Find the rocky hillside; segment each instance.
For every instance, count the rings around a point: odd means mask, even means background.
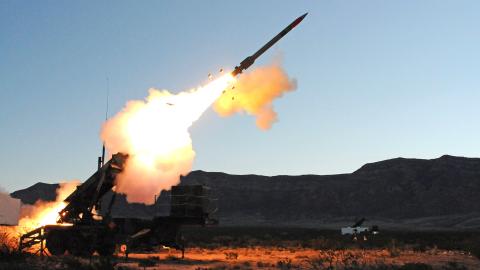
[[[56,197],[56,189],[60,186],[57,184],[50,184],[39,182],[28,188],[16,191],[10,194],[13,198],[21,199],[22,203],[27,204],[34,204],[37,200],[48,201],[54,201]]]
[[[203,184],[212,188],[212,197],[217,198],[216,204],[218,208],[217,215],[223,225],[255,225],[312,226],[336,227],[350,224],[356,217],[366,217],[370,222],[389,227],[459,229],[480,228],[480,159],[448,156],[443,156],[436,159],[428,160],[399,158],[367,164],[351,174],[321,176],[317,175],[285,176],[233,175],[223,173],[195,171],[183,178],[182,184]],[[126,211],[130,206],[122,199],[116,203],[115,211],[124,216],[137,212],[146,215],[153,213],[155,209],[136,205],[134,211]],[[25,190],[16,192],[11,195],[29,203],[25,198],[31,198],[37,184]]]

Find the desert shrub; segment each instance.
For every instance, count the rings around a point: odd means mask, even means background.
[[[115,269],[118,270],[135,270],[133,268],[126,266],[119,266]]]
[[[151,259],[149,256],[149,258],[142,260],[138,263],[139,267],[152,267],[157,265],[158,261],[159,260]]]
[[[3,247],[4,248],[0,248],[0,261],[5,262],[23,261],[25,258],[29,256],[30,255],[22,252],[20,252],[16,249],[12,249]]]
[[[226,252],[225,254],[225,258],[228,260],[237,260],[238,258],[238,253],[234,252]]]
[[[343,266],[345,270],[351,270],[364,269],[366,264],[364,259],[363,254],[361,254],[350,252],[346,252],[342,254],[342,258],[341,263]]]
[[[282,260],[279,260],[277,263],[277,268],[282,269],[280,270],[285,270],[292,269],[293,267],[292,260],[290,258],[286,258]]]
[[[476,243],[476,244],[469,248],[468,249],[471,254],[477,258],[480,259],[480,248],[479,243]]]
[[[320,238],[313,239],[304,247],[310,247],[317,250],[329,249],[331,246],[328,240],[322,237]]]
[[[6,230],[0,230],[0,243],[1,249],[9,248],[8,249],[10,250],[19,248],[18,247],[18,241],[19,241],[18,237],[14,236],[14,233],[10,232],[9,232]]]
[[[84,269],[84,266],[80,260],[80,259],[73,256],[65,256],[61,258],[61,265],[67,269]]]
[[[115,270],[115,264],[110,258],[100,257],[94,260],[90,260],[90,262],[87,262],[78,257],[72,256],[61,256],[63,257],[53,258],[50,257],[48,258],[44,268],[40,269],[52,269],[47,265],[55,265],[58,261],[59,265],[56,269],[66,269],[89,270]],[[122,268],[126,270],[130,268]],[[33,256],[37,259],[39,257]]]
[[[413,245],[412,248],[413,251],[416,252],[426,252],[427,250],[426,246],[422,245]]]
[[[172,255],[167,255],[169,256],[166,256],[165,260],[170,261],[181,261],[182,259],[176,256]],[[160,262],[160,258],[156,256],[152,257],[148,257],[151,259],[158,262],[159,260]]]
[[[24,261],[26,257],[30,255],[23,252],[18,251],[18,238],[12,235],[15,235],[11,233],[6,231],[0,231],[0,262]]]
[[[314,258],[309,258],[305,260],[306,265],[306,269],[315,270],[328,270],[333,269],[332,262],[331,258],[328,262],[327,258],[323,257],[316,257]]]
[[[441,268],[444,270],[468,270],[468,268],[466,266],[458,264],[457,262],[449,262],[444,266]]]
[[[387,249],[389,253],[390,257],[398,257],[400,255],[400,251],[397,246],[396,240],[394,239],[392,239],[390,244],[389,245]]]
[[[209,267],[198,267],[194,269],[196,270],[226,270],[227,268],[227,266],[223,265],[219,265],[221,266]]]
[[[270,267],[270,264],[268,263],[263,262],[259,261],[260,262],[256,262],[258,263],[256,264],[258,268]]]
[[[430,265],[423,263],[408,263],[403,265],[398,269],[401,270],[433,270],[433,267]]]
[[[14,237],[14,233],[10,232],[5,229],[1,228],[3,229],[0,232],[0,261],[11,261],[15,260],[22,259],[24,254],[18,252],[18,237]]]
[[[90,268],[86,268],[84,269],[101,270],[113,270],[115,269],[115,265],[114,264],[110,259],[111,258],[106,258],[100,257],[98,261],[93,263]]]

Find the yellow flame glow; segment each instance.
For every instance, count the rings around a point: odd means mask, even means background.
[[[149,94],[145,101],[129,101],[124,109],[106,122],[102,130],[101,136],[108,150],[112,154],[118,152],[128,153],[129,157],[123,173],[117,177],[117,191],[126,194],[129,201],[134,202],[153,203],[154,196],[178,183],[181,175],[185,175],[190,172],[195,154],[192,147],[192,141],[188,130],[193,123],[221,96],[223,91],[236,81],[232,74],[225,74],[204,86],[177,94],[173,94],[165,90],[150,89]]]
[[[19,222],[19,227],[23,230],[28,231],[34,229],[38,227],[52,224],[56,224],[59,216],[59,212],[67,205],[63,200],[70,194],[74,191],[76,187],[79,183],[78,181],[71,181],[73,182],[61,183],[57,191],[57,196],[55,202],[49,202],[37,201],[34,205],[30,206],[24,206],[22,209],[22,217]]]

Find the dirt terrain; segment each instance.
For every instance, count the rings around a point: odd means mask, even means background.
[[[233,269],[238,270],[261,269],[339,269],[358,270],[362,269],[381,270],[393,269],[410,270],[416,269],[423,270],[434,269],[451,270],[480,269],[480,260],[465,252],[438,250],[430,250],[425,252],[401,251],[393,253],[387,249],[369,250],[317,250],[305,248],[278,248],[252,247],[250,248],[220,248],[215,250],[199,248],[189,249],[184,259],[181,259],[181,253],[176,251],[162,251],[145,254],[130,254],[128,260],[121,254],[107,260],[94,256],[90,258],[80,258],[67,255],[56,257],[29,256],[16,262],[8,260],[0,260],[0,269],[119,269],[152,269],[164,270],[168,269],[191,270],[210,270]]]
[[[86,258],[75,257],[67,254],[60,256],[41,256],[24,253],[19,253],[14,249],[8,250],[0,247],[0,269],[49,269],[178,269],[212,270],[229,269],[278,269],[379,270],[451,270],[480,269],[480,241],[478,232],[472,231],[462,232],[442,231],[419,232],[397,231],[382,231],[379,235],[369,236],[367,240],[360,238],[355,241],[350,237],[340,235],[339,231],[318,230],[299,228],[222,227],[184,229],[183,233],[188,244],[184,259],[181,259],[181,251],[165,248],[153,248],[148,245],[136,251],[131,251],[127,260],[124,254],[117,252],[115,256],[110,258],[101,258],[96,255]],[[10,243],[4,239],[3,244]]]
[[[457,265],[459,270],[463,266],[469,269],[480,269],[480,260],[465,252],[456,252],[440,250],[430,250],[425,252],[403,251],[393,254],[387,250],[331,250],[323,251],[299,248],[275,248],[254,247],[250,248],[222,248],[214,250],[196,248],[190,249],[183,260],[178,259],[181,255],[176,252],[165,252],[153,254],[131,254],[128,262],[119,261],[116,267],[127,267],[133,269],[143,269],[143,265],[150,265],[145,269],[276,269],[330,269],[327,267],[335,267],[332,269],[360,269],[379,268],[383,266],[396,266],[400,267],[406,264],[424,264],[429,265],[436,269],[443,269]]]

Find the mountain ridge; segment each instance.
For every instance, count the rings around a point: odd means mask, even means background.
[[[265,176],[252,174],[236,175],[219,172],[193,171],[183,178],[180,184],[202,184],[212,188],[212,197],[217,198],[218,210],[217,215],[223,225],[243,225],[254,226],[258,225],[279,226],[336,226],[339,222],[343,224],[358,217],[363,217],[390,227],[401,226],[420,228],[463,229],[480,228],[480,162],[480,158],[472,158],[444,155],[438,158],[427,159],[396,158],[365,164],[352,173],[329,175],[317,175],[311,174],[291,176],[287,175]],[[113,213],[120,213],[124,216],[134,212],[149,216],[156,212],[155,207],[128,204],[123,196],[115,203]],[[23,196],[18,191],[11,194],[24,201]],[[126,211],[127,207],[136,211]],[[167,192],[162,194],[163,197],[168,196]]]

